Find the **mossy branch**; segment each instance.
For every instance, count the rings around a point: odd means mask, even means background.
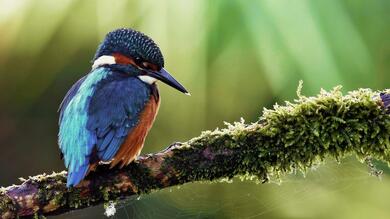
[[[292,103],[286,102],[285,106],[275,106],[273,110],[265,110],[259,121],[252,124],[244,124],[243,121],[228,125],[227,129],[203,132],[200,136],[183,143],[174,144],[162,152],[141,157],[135,162],[123,169],[109,169],[107,165],[101,165],[78,186],[70,189],[66,188],[66,172],[30,177],[21,184],[0,189],[0,218],[14,218],[19,216],[46,215],[58,214],[99,204],[112,200],[123,199],[130,196],[189,182],[213,180],[238,176],[250,177],[255,176],[263,182],[286,173],[296,170],[304,171],[327,158],[339,160],[348,155],[354,154],[363,162],[367,157],[390,162],[390,117],[389,113],[390,97],[390,90],[386,90],[381,93],[365,89],[360,89],[343,96],[338,87],[330,92],[323,91],[316,97],[305,97],[298,92],[298,99]]]

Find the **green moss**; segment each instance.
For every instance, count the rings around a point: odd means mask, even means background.
[[[36,184],[38,189],[38,194],[37,192],[38,198],[40,203],[44,206],[48,205],[49,203],[53,205],[61,206],[65,205],[67,201],[64,195],[67,191],[65,186],[66,182],[65,171],[58,173],[53,173],[49,175],[44,174],[32,177],[30,179],[27,183]]]
[[[297,90],[298,99],[293,102],[286,102],[285,106],[275,105],[273,110],[265,109],[262,116],[257,123],[247,125],[243,121],[228,125],[227,129],[219,129],[203,132],[201,136],[187,142],[190,147],[176,149],[174,156],[167,161],[167,165],[172,166],[177,170],[179,183],[196,180],[211,180],[222,177],[230,178],[238,174],[248,178],[255,176],[263,182],[271,178],[277,181],[280,175],[294,171],[300,171],[305,172],[313,166],[323,162],[327,158],[332,158],[338,161],[347,155],[354,154],[362,161],[369,156],[389,163],[389,155],[390,117],[381,106],[378,93],[367,89],[360,89],[343,96],[339,87],[335,87],[331,92],[322,91],[317,97],[305,97]]]
[[[150,170],[144,166],[137,163],[132,163],[132,168],[129,168],[129,172],[128,175],[131,176],[131,180],[134,185],[137,189],[137,193],[139,194],[144,193],[148,193],[154,189],[161,188],[162,186],[159,182],[159,181],[152,177],[150,173]]]

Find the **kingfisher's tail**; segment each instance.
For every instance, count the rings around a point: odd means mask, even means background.
[[[84,166],[80,166],[77,170],[71,171],[72,170],[68,170],[67,182],[67,186],[68,188],[74,186],[78,184],[83,180],[87,173],[89,169],[89,165],[82,165]]]

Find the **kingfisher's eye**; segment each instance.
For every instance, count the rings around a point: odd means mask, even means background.
[[[140,68],[156,71],[158,70],[158,67],[156,65],[146,61],[139,57],[135,57],[134,60],[135,64]]]
[[[149,67],[149,63],[142,59],[143,58],[137,57],[134,59],[136,64],[140,67],[143,68],[147,68]]]
[[[141,67],[147,69],[155,71],[159,70],[158,69],[158,67],[154,64],[144,61],[141,63]]]
[[[135,57],[134,59],[136,64],[138,64],[139,65],[142,61],[143,60],[139,57]]]

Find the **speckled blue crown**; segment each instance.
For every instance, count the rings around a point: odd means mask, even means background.
[[[157,65],[160,67],[164,67],[164,59],[162,54],[159,48],[155,42],[150,38],[144,34],[138,31],[131,29],[121,28],[108,33],[102,43],[100,44],[94,57],[94,60],[103,55],[111,55],[114,53],[120,53],[133,58],[139,57],[146,61]]]

